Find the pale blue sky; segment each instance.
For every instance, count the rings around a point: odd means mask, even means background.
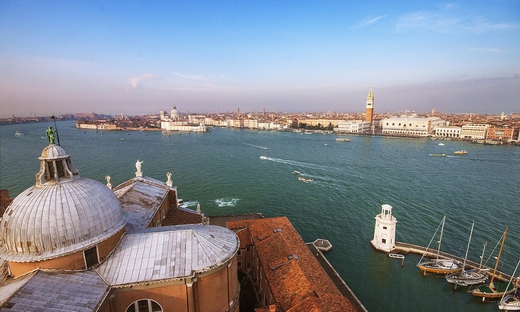
[[[152,1],[0,1],[0,116],[24,116],[81,112],[141,114],[158,113],[160,109],[170,110],[174,104],[183,112],[199,113],[235,111],[238,106],[243,111],[326,111],[349,112],[363,111],[370,86],[374,86],[375,112],[397,112],[403,110],[426,112],[434,108],[438,111],[456,113],[467,112],[500,114],[520,111],[520,2],[516,0],[494,1],[466,1],[449,3],[416,1],[379,1],[365,2],[343,1]]]

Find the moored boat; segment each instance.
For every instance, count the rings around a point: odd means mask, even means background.
[[[511,286],[510,283],[498,282],[495,285],[494,281],[496,274],[497,269],[507,234],[508,228],[507,226],[502,236],[502,242],[498,254],[496,262],[491,279],[489,284],[480,286],[470,291],[471,294],[477,297],[481,297],[483,302],[487,299],[498,299],[504,296],[504,294],[509,292],[513,290],[512,284]]]
[[[446,280],[450,283],[455,284],[455,288],[458,286],[466,286],[480,284],[484,283],[488,277],[485,271],[480,270],[465,270],[467,258],[471,241],[471,239],[474,227],[474,223],[473,222],[470,232],[468,243],[464,260],[462,268],[459,272],[455,272],[450,274],[446,276]],[[484,250],[481,259],[480,268],[482,263],[482,259],[484,255]],[[485,251],[485,244],[484,249]]]
[[[520,264],[520,260],[519,260],[515,269],[512,275],[508,285],[511,284],[515,284],[515,290],[510,293],[504,294],[499,302],[498,306],[500,310],[511,311],[520,311],[520,277],[517,278],[516,283],[513,283],[514,277]]]
[[[349,142],[352,140],[348,138],[336,138],[336,140],[335,138],[336,142]]]
[[[431,259],[430,261],[422,261],[426,253],[421,258],[417,266],[418,268],[422,270],[424,275],[427,273],[443,274],[447,274],[455,272],[461,269],[460,268],[456,260],[452,259],[444,258],[440,258],[440,251],[442,240],[443,231],[446,217],[445,215],[440,223],[441,229],[438,244],[437,254],[435,259]],[[437,232],[437,230],[432,238],[434,238]],[[426,250],[428,250],[428,246]]]

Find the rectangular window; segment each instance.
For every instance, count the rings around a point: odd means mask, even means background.
[[[386,239],[382,239],[382,243],[385,244],[386,244]]]
[[[250,252],[250,246],[247,246],[246,249],[247,252]]]
[[[388,228],[385,226],[383,226],[383,229],[386,230]]]
[[[87,269],[99,263],[97,251],[97,246],[95,246],[91,248],[84,251],[84,256]]]
[[[242,266],[241,260],[240,262],[239,260],[237,266],[240,267]]]
[[[239,249],[237,253],[238,256],[241,256],[241,250]]]

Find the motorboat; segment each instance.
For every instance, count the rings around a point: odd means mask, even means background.
[[[266,156],[260,156],[260,159],[266,160],[269,158]]]
[[[301,174],[302,173],[296,170],[294,170],[293,173],[299,175],[297,174]]]
[[[442,143],[437,144],[440,146],[444,146],[446,144]]]
[[[460,151],[456,151],[455,150],[454,155],[466,155],[469,153],[465,150],[458,150]]]
[[[335,141],[338,142],[349,142],[352,140],[348,138],[336,138]]]
[[[314,182],[313,181],[313,179],[309,178],[305,178],[300,176],[299,178],[298,176],[298,180],[308,183]]]
[[[446,157],[446,154],[442,153],[433,153],[435,154],[430,154],[430,156],[437,157]]]

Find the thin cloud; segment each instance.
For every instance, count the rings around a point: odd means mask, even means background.
[[[451,5],[445,5],[447,10],[433,11],[421,11],[406,13],[397,18],[396,27],[395,27],[397,31],[428,30],[443,32],[472,33],[477,33],[477,34],[494,31],[511,30],[520,29],[520,25],[517,23],[509,23],[505,22],[499,23],[494,23],[490,22],[483,17],[461,17],[455,16],[456,12],[452,9],[456,7]]]
[[[148,79],[156,78],[160,77],[158,75],[149,73],[145,73],[147,74],[142,74],[142,75],[130,78],[130,83],[131,87],[135,89],[136,88],[141,84],[141,82]]]
[[[230,78],[222,75],[217,76],[213,75],[189,75],[178,73],[174,73],[175,76],[182,79],[191,81],[200,82],[210,82],[227,81],[231,81],[234,80]]]
[[[498,49],[494,48],[471,48],[470,51],[479,52],[483,52],[490,53],[499,54],[502,52]]]
[[[359,23],[358,27],[366,27],[375,23],[386,16],[387,15],[382,15],[369,19],[365,19]]]

